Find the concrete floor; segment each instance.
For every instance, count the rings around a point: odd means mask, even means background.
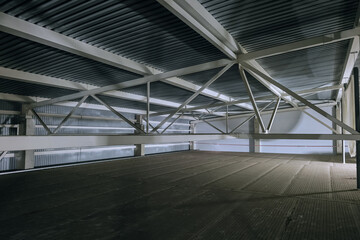
[[[139,158],[52,169],[0,176],[0,239],[204,239],[327,239],[360,239],[360,191],[356,191],[355,164],[340,164],[331,156],[315,156],[237,153],[201,152],[179,152],[177,153],[156,155]]]

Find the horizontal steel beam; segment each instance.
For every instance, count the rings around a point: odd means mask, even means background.
[[[115,90],[132,87],[144,84],[148,82],[155,82],[167,78],[184,75],[209,70],[216,68],[223,67],[232,62],[232,61],[224,59],[219,60],[188,67],[183,68],[167,72],[154,75],[147,76],[140,78],[128,81],[110,85],[94,89],[68,95],[48,100],[47,101],[30,104],[30,108],[53,104],[60,102],[77,99],[83,97],[87,95],[94,95],[99,94],[110,91]]]
[[[343,31],[318,37],[316,37],[296,42],[266,49],[238,55],[238,60],[239,62],[262,58],[281,54],[304,49],[318,46],[333,43],[344,40],[351,39],[360,35],[360,27],[352,29]]]
[[[93,46],[84,42],[75,39],[45,28],[29,22],[4,13],[0,13],[0,30],[7,33],[52,47],[78,55],[99,62],[145,76],[162,73],[159,70],[129,59]],[[167,79],[162,79],[161,81],[189,91],[195,91],[200,87],[192,83],[176,77]],[[207,89],[205,89],[201,94],[208,97],[216,99],[220,101],[231,101],[231,98],[223,94]],[[248,107],[245,103],[243,107]],[[237,58],[235,54],[234,59]]]
[[[78,91],[90,90],[99,88],[99,86],[75,82],[58,78],[31,73],[17,70],[8,68],[0,67],[0,78],[22,82],[42,85],[64,89],[68,89]],[[147,97],[145,96],[125,92],[121,91],[112,91],[101,94],[106,96],[140,102],[147,103]],[[149,100],[151,104],[152,104],[174,108],[180,107],[179,103],[163,100],[155,98],[150,98]]]
[[[309,107],[305,106],[298,107],[298,109],[296,109],[291,106],[292,107],[286,108],[278,109],[278,113],[282,112],[297,111],[300,109],[310,109]],[[231,119],[242,117],[248,117],[254,115],[254,113],[252,112],[248,112],[244,113],[231,115],[230,114],[228,118]],[[324,107],[334,106],[337,104],[334,102],[330,102],[332,103],[324,103],[316,104],[316,106],[321,108]],[[221,117],[217,117],[209,118],[206,120],[211,121],[224,120],[225,118],[225,116]],[[272,113],[272,110],[267,110],[269,111],[262,111],[262,113],[263,115]],[[192,121],[192,123],[199,123],[199,121]],[[273,99],[274,102],[277,99]]]
[[[169,134],[165,135],[93,135],[71,136],[67,135],[51,136],[0,136],[0,151],[19,151],[23,150],[67,148],[85,147],[106,146],[141,144],[160,144],[192,141],[213,140],[240,139],[283,139],[318,140],[360,140],[360,134],[337,134],[339,135],[331,134]]]
[[[238,103],[246,103],[250,102],[250,99],[246,98],[248,99],[244,99],[233,101],[232,101],[225,103],[221,103],[204,105],[190,108],[187,108],[180,111],[180,112],[184,112],[195,111],[201,109],[206,109],[215,107],[228,106],[234,105]],[[332,86],[303,90],[299,91],[294,92],[299,95],[308,94],[312,93],[312,94],[329,91],[341,89],[344,85],[335,85],[337,86]],[[256,98],[255,99],[256,102],[265,100],[270,101],[277,99],[274,95],[267,95],[269,96],[264,96]],[[151,116],[156,116],[168,114],[169,114],[175,111],[163,111],[165,112],[153,113],[149,115]],[[283,96],[291,96],[287,94]]]

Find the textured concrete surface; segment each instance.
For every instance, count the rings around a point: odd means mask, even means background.
[[[179,152],[173,153],[59,168],[0,176],[0,239],[207,239],[360,239],[360,191],[356,190],[355,165],[351,163],[344,165],[335,157],[322,155],[261,154],[212,152]]]

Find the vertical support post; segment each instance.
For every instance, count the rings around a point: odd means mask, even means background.
[[[340,141],[342,142],[342,158],[343,164],[346,164],[346,145],[344,144],[346,144],[345,140]]]
[[[336,114],[336,118],[341,121],[342,121],[342,101],[341,101],[337,103],[335,107]],[[341,155],[343,147],[342,149],[343,140],[337,140],[336,143],[336,153]],[[342,130],[340,126],[336,125],[336,130],[340,133],[342,133]]]
[[[136,144],[135,147],[134,152],[134,156],[144,156],[145,154],[145,144]],[[141,115],[136,115],[136,120],[135,124],[137,127],[138,128],[142,130],[144,129],[144,125],[142,123],[143,120]],[[135,134],[137,134],[141,133],[140,131],[136,130],[135,129]]]
[[[355,106],[355,121],[356,131],[360,131],[360,112],[359,93],[359,73],[358,68],[355,67],[353,71],[354,78]],[[356,141],[356,161],[357,185],[357,189],[360,189],[360,141]]]
[[[150,82],[147,82],[147,105],[146,120],[146,133],[149,133],[149,129],[150,113]]]
[[[228,116],[228,105],[226,105],[226,133],[229,133]]]
[[[254,139],[250,138],[249,141],[249,152],[257,153],[260,152],[260,139]],[[250,122],[249,127],[249,132],[252,132],[256,134],[256,133],[260,133],[260,126],[258,121],[257,118],[254,117]]]
[[[28,109],[26,105],[23,105],[20,117],[19,128],[19,135],[25,135],[30,136],[35,135],[35,119],[33,119],[33,116]],[[35,163],[34,150],[27,150],[23,151],[19,151],[15,152],[15,156],[16,166],[17,169],[29,169],[34,168]]]
[[[259,120],[256,118],[254,118],[254,133],[261,133]],[[255,153],[259,153],[260,151],[260,141],[262,140],[258,139],[254,139],[254,151]]]
[[[190,127],[189,125],[190,130],[190,134],[194,134],[195,130],[195,123],[190,123]],[[190,150],[195,150],[195,143],[194,141],[190,141]]]

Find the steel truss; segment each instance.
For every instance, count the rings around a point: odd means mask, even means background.
[[[244,47],[198,2],[190,0],[157,0],[164,6],[225,54],[229,58],[165,72],[160,71],[108,52],[3,13],[0,13],[0,30],[18,36],[132,72],[144,76],[137,79],[107,86],[87,88],[80,84],[69,83],[69,81],[46,77],[40,77],[33,74],[2,68],[2,77],[51,86],[55,86],[80,91],[77,93],[38,102],[29,103],[27,109],[36,117],[47,132],[49,136],[0,136],[0,151],[11,151],[35,149],[114,145],[179,142],[205,140],[245,138],[266,139],[316,139],[339,140],[360,140],[359,132],[322,110],[315,104],[300,95],[323,91],[339,90],[337,101],[341,98],[343,84],[347,83],[359,51],[359,27],[340,32],[280,46],[248,53]],[[275,80],[255,61],[257,59],[350,39],[351,41],[339,85],[293,92]],[[90,96],[136,130],[135,134],[114,136],[110,135],[100,136],[96,135],[86,136],[54,136],[74,113],[86,100]],[[299,107],[299,102],[351,133],[350,135],[338,134],[274,134],[270,132],[281,103],[289,103],[294,108],[300,110],[336,133],[338,132],[319,119]],[[239,75],[244,83],[250,99],[237,100],[211,90],[207,88],[234,64],[239,64]],[[128,119],[113,107],[99,98],[99,94],[139,101],[146,102],[145,132],[141,126]],[[193,111],[198,111],[204,114],[194,118],[209,125],[222,134],[200,134],[172,135],[164,134],[180,117],[188,115],[193,116]],[[37,107],[74,100],[81,99],[52,132],[34,109]],[[157,81],[162,81],[195,93],[181,104],[162,101],[150,97],[151,93],[150,84]],[[184,75],[214,69],[220,67],[224,68],[202,86],[195,85],[178,78]],[[228,107],[233,105],[239,106],[255,112],[244,121],[240,123],[233,129],[229,130],[228,119],[235,116],[243,116],[229,114]],[[255,99],[246,76],[247,72],[267,88],[273,94]],[[263,134],[235,134],[234,132],[254,117],[258,118]],[[223,103],[193,107],[188,104],[200,94],[223,102]],[[218,128],[202,117],[207,112],[212,115],[224,116],[226,123],[225,131]],[[147,84],[147,95],[141,97],[121,92],[119,90],[137,85]],[[150,103],[176,108],[169,112],[150,113]],[[269,123],[265,126],[260,113],[270,106],[276,101]],[[151,116],[167,115],[156,127],[150,123]],[[271,101],[264,107],[259,109],[256,102],[262,100]],[[224,105],[226,109],[226,113],[216,111]],[[160,129],[165,123],[169,123],[161,132]]]

